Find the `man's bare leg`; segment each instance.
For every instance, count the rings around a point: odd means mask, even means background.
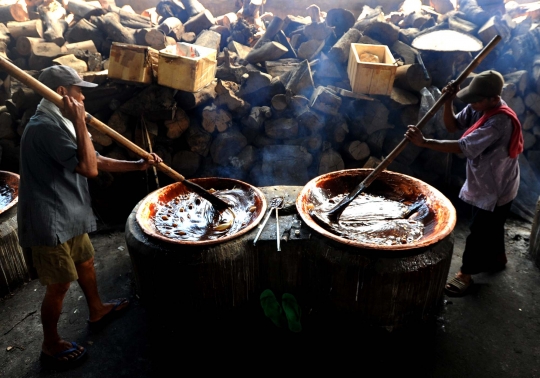
[[[79,277],[78,282],[86,298],[89,309],[89,319],[91,323],[99,320],[113,309],[115,303],[103,303],[98,292],[96,275],[94,265],[94,257],[85,262],[75,266]],[[126,301],[119,306],[116,311],[120,310],[129,305],[129,301]]]
[[[46,354],[52,356],[65,350],[72,348],[72,344],[69,342],[62,339],[58,333],[58,323],[62,309],[63,301],[66,294],[70,286],[70,283],[64,283],[60,284],[52,284],[47,286],[46,293],[41,306],[41,317],[44,335],[44,340],[42,346],[42,351]],[[85,348],[79,346],[79,350],[71,353],[59,359],[65,361],[73,359],[80,355]]]

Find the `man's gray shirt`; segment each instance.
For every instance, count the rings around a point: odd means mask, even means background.
[[[22,247],[43,246],[54,246],[62,243],[76,236],[96,230],[96,224],[95,217],[91,207],[91,202],[87,180],[84,176],[78,174],[74,171],[78,163],[77,154],[77,146],[70,133],[63,127],[59,125],[50,117],[39,110],[30,120],[26,127],[21,140],[21,156],[18,210],[18,225],[19,241]]]
[[[496,206],[502,206],[515,198],[519,187],[520,175],[518,159],[509,157],[509,146],[513,130],[512,120],[506,114],[498,114],[491,117],[481,126],[458,142],[463,153],[467,159],[466,172],[467,179],[460,192],[460,198],[466,202],[484,210],[493,211]],[[483,113],[475,111],[469,105],[456,116],[461,129],[467,129],[479,120]],[[506,104],[501,100],[502,106]]]

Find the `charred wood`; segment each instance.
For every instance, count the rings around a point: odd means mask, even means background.
[[[95,25],[85,19],[81,19],[73,26],[68,30],[65,36],[68,42],[80,42],[88,40],[92,40],[98,51],[103,52],[102,48],[105,38],[105,36],[99,28]]]
[[[211,104],[203,109],[202,116],[202,126],[207,132],[212,133],[217,130],[219,132],[223,132],[230,128],[232,124],[232,117],[231,113],[224,109],[218,108],[215,104]]]
[[[303,43],[299,46],[297,54],[300,59],[305,59],[310,60],[314,59],[317,54],[322,51],[322,50],[325,45],[325,40],[320,40],[313,39]]]
[[[221,38],[221,34],[211,30],[203,30],[199,35],[194,43],[194,44],[205,47],[209,48],[214,49],[219,52],[220,50]]]
[[[423,69],[420,64],[410,64],[406,65],[397,67],[395,77],[394,86],[403,89],[414,92],[419,92],[422,88],[431,86],[431,78],[426,80]]]
[[[23,0],[19,0],[12,4],[8,4],[6,5],[0,4],[0,23],[6,23],[10,21],[28,21],[28,13],[26,9],[26,5]]]
[[[161,32],[165,35],[175,38],[175,40],[180,41],[183,33],[184,33],[184,26],[181,20],[175,17],[169,17],[164,19],[161,23],[156,29]]]
[[[179,90],[175,95],[174,99],[176,100],[178,106],[183,109],[188,110],[193,109],[197,107],[202,106],[215,99],[217,95],[215,90],[216,82],[214,82],[196,92],[188,92]]]
[[[191,17],[197,15],[205,11],[206,9],[199,1],[195,0],[182,0],[182,4],[183,4],[190,18]]]
[[[299,129],[297,120],[293,118],[279,118],[275,119],[267,120],[264,125],[265,129],[265,134],[269,137],[273,139],[287,139],[294,138],[298,135]]]
[[[332,149],[327,149],[322,153],[319,161],[318,172],[319,175],[344,169],[345,165],[340,153]]]
[[[241,130],[242,132],[250,143],[254,141],[258,135],[260,135],[265,121],[272,117],[272,113],[271,109],[267,106],[261,107],[253,107],[249,115],[242,118],[241,122],[242,126]]]
[[[182,3],[178,1],[172,0],[167,0],[165,1],[161,1],[157,4],[156,9],[156,13],[164,19],[172,17],[178,18],[183,24],[190,18],[189,14]]]
[[[164,124],[167,129],[167,137],[171,139],[176,139],[180,137],[189,127],[190,121],[189,117],[185,111],[181,109],[176,109],[174,116],[174,119],[170,120],[165,120]]]
[[[50,11],[48,6],[42,5],[38,7],[38,10],[43,27],[43,37],[46,41],[55,43],[59,46],[63,46],[65,42],[64,33],[67,29],[67,23],[63,20],[56,19],[51,11]]]
[[[328,26],[333,27],[337,38],[341,38],[349,29],[353,27],[355,23],[355,19],[353,14],[351,11],[341,8],[333,8],[328,11],[325,21]]]
[[[239,154],[242,149],[247,145],[247,140],[244,135],[237,131],[228,131],[223,133],[219,133],[211,144],[210,153],[213,162],[220,165],[225,166],[230,164],[230,159]]]
[[[173,169],[179,172],[185,176],[189,177],[195,174],[199,169],[202,163],[202,156],[194,152],[190,151],[178,151],[173,156],[171,165]]]
[[[123,26],[120,22],[120,16],[116,13],[108,13],[102,16],[93,18],[93,19],[100,30],[106,34],[108,38],[116,42],[131,44],[136,44],[135,31],[134,29],[127,28]]]
[[[84,18],[91,14],[96,15],[96,11],[101,9],[95,5],[91,3],[80,0],[70,0],[67,4],[66,8],[68,12],[72,13],[76,16],[80,18]],[[105,11],[100,11],[103,12]]]
[[[315,89],[311,98],[311,102],[310,106],[314,109],[329,115],[334,115],[338,114],[340,106],[342,101],[340,97],[336,95],[333,91],[321,86],[320,86]]]
[[[147,28],[152,27],[152,24],[150,18],[146,17],[130,12],[126,11],[119,7],[113,6],[115,5],[110,5],[108,8],[109,11],[115,13],[119,15],[119,22],[125,27],[134,29]]]
[[[7,23],[7,30],[13,39],[16,39],[22,36],[29,37],[39,38],[43,38],[43,28],[41,20],[37,19],[33,20],[21,22],[12,21]],[[6,42],[4,38],[0,38],[0,41]]]
[[[330,50],[328,53],[328,57],[332,60],[342,63],[346,62],[349,56],[351,43],[357,43],[360,38],[362,37],[362,33],[355,28],[352,28],[347,31],[336,43]]]
[[[239,115],[242,115],[248,111],[250,107],[250,104],[246,102],[237,95],[240,86],[236,83],[228,81],[219,80],[215,88],[217,96],[214,103],[218,106],[226,106],[230,111],[234,112]]]
[[[306,59],[293,70],[289,72],[289,77],[285,84],[285,88],[287,92],[291,92],[291,94],[304,95],[309,98],[314,87],[314,84],[309,62]]]
[[[188,33],[188,32],[192,32],[198,34],[205,29],[209,28],[215,24],[215,19],[209,10],[204,10],[204,11],[193,16],[187,20],[184,24],[184,31]]]

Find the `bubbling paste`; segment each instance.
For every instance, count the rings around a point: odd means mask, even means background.
[[[171,239],[190,241],[196,241],[213,240],[236,233],[251,223],[256,216],[255,211],[255,192],[238,189],[219,190],[212,193],[231,205],[231,209],[221,212],[216,211],[211,203],[194,193],[189,193],[178,196],[165,203],[159,203],[154,218],[155,229],[162,235]]]
[[[382,196],[362,193],[347,206],[337,222],[330,221],[325,214],[337,205],[346,195],[342,194],[329,198],[324,198],[318,207],[314,207],[311,211],[313,218],[329,231],[341,237],[359,242],[380,245],[388,245],[409,244],[418,240],[423,236],[424,230],[423,220],[429,212],[425,199],[421,197],[415,202],[410,204],[388,199]]]
[[[13,199],[13,195],[14,191],[9,185],[5,184],[0,184],[0,210],[4,209],[5,207],[11,203]]]

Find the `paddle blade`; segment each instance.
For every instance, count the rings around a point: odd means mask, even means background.
[[[185,180],[181,183],[188,188],[210,202],[216,210],[221,211],[225,210],[231,207],[231,205],[214,195],[210,193],[205,189],[197,184],[194,183],[188,180]]]
[[[350,193],[345,197],[334,207],[330,210],[327,214],[328,219],[333,222],[338,222],[341,215],[347,206],[366,188],[362,182],[355,188],[354,192]]]

